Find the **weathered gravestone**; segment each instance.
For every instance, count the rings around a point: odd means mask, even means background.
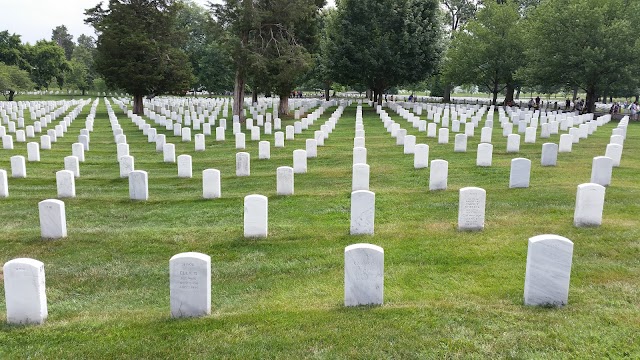
[[[479,143],[477,149],[477,154],[476,165],[480,167],[488,167],[492,166],[492,159],[493,145],[489,143]]]
[[[144,201],[148,200],[149,193],[148,190],[148,175],[146,171],[138,170],[134,170],[129,173],[129,192],[131,200],[140,200]]]
[[[282,166],[277,168],[277,195],[294,195],[294,170],[292,167]]]
[[[179,155],[177,159],[178,171],[178,177],[181,178],[191,178],[192,176],[192,158],[190,155],[182,154],[184,155]]]
[[[307,172],[307,154],[306,150],[298,149],[293,151],[293,165],[294,173],[298,173],[298,174]]]
[[[353,149],[353,164],[360,164],[358,163],[366,164],[367,162],[367,149],[363,147],[357,147]]]
[[[351,193],[351,209],[350,232],[351,235],[359,235],[363,234],[374,235],[375,210],[375,195],[373,192],[366,190],[358,190]]]
[[[611,183],[613,164],[613,159],[605,156],[598,156],[593,158],[592,165],[591,178],[590,182],[604,186],[609,186]]]
[[[73,198],[76,196],[75,187],[75,180],[73,172],[68,170],[61,170],[56,172],[56,176],[57,194],[58,198]]]
[[[44,239],[58,239],[67,237],[67,229],[65,207],[64,202],[56,199],[41,200],[38,205],[39,209],[39,217],[41,233],[41,237]]]
[[[244,198],[244,238],[266,238],[268,233],[268,200],[266,196],[254,194],[255,195],[249,195]]]
[[[11,324],[43,324],[48,315],[45,279],[44,264],[40,261],[28,258],[18,258],[6,262],[3,267],[5,299],[7,315],[7,322]]]
[[[210,256],[200,253],[194,252],[187,252],[174,255],[170,260],[170,307],[172,318],[191,317],[199,317],[209,315],[211,311],[211,260]]]
[[[541,166],[556,166],[557,162],[558,150],[558,145],[554,143],[544,143],[542,147]]]
[[[429,190],[446,190],[447,186],[448,172],[448,162],[445,160],[438,159],[431,161],[429,183]]]
[[[384,251],[381,247],[370,244],[354,244],[346,247],[344,253],[345,268],[344,269],[344,306],[375,305],[383,305],[384,279]]]
[[[484,227],[486,199],[486,192],[484,189],[475,187],[466,187],[459,190],[459,202],[458,225],[458,230],[482,230]]]
[[[573,244],[570,240],[558,235],[547,234],[535,236],[529,239],[524,290],[524,305],[543,306],[562,306],[567,304],[570,281],[570,275],[572,262]]]
[[[601,226],[605,194],[605,187],[601,185],[592,183],[579,184],[577,188],[576,202],[574,214],[574,224],[577,227],[592,226]]]
[[[270,159],[270,142],[268,141],[260,141],[259,144],[258,148],[259,152],[258,158],[261,159]]]
[[[5,198],[9,196],[8,185],[8,179],[6,170],[2,169],[0,169],[0,198]]]
[[[615,167],[619,167],[620,165],[623,146],[622,146],[618,144],[608,144],[606,148],[605,156],[611,158],[613,161],[613,166]]]
[[[370,167],[367,164],[360,163],[353,165],[352,172],[352,191],[363,190],[369,190]]]
[[[122,156],[119,161],[120,178],[128,178],[130,173],[135,170],[134,162],[134,158],[132,156],[126,155],[127,156]]]
[[[236,176],[250,176],[250,154],[246,152],[238,152],[236,155]]]
[[[220,198],[221,196],[220,171],[216,169],[207,169],[203,171],[203,198],[208,199]]]
[[[416,144],[414,154],[414,169],[427,168],[429,165],[429,146],[426,144]]]
[[[455,137],[454,152],[466,152],[467,148],[467,135],[463,134],[456,134]]]
[[[10,158],[10,159],[12,175],[13,178],[25,178],[27,177],[26,168],[26,164],[24,156],[19,155],[15,155]]]
[[[509,184],[509,188],[527,188],[529,187],[531,167],[531,162],[529,159],[521,158],[516,158],[511,160],[510,179]]]

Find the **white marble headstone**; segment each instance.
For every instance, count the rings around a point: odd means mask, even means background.
[[[574,214],[574,224],[577,227],[592,226],[600,226],[602,221],[603,210],[605,194],[605,187],[601,185],[592,183],[579,184],[577,188],[576,202]]]
[[[344,306],[375,305],[383,305],[384,279],[384,250],[380,247],[375,245],[362,243],[346,246],[344,253],[345,268],[344,281]]]
[[[268,200],[266,196],[254,194],[255,195],[249,195],[244,198],[244,238],[251,238],[256,237],[261,238],[266,238],[268,233]]]
[[[194,252],[187,252],[174,255],[170,260],[170,304],[171,314],[173,318],[187,317],[199,317],[209,315],[211,311],[211,260],[210,256],[200,253]]]
[[[429,182],[429,190],[447,190],[448,168],[448,161],[440,159],[436,159],[431,161],[430,173]]]
[[[8,183],[8,179],[6,170],[2,169],[0,169],[0,198],[5,198],[9,196]]]
[[[41,237],[44,239],[58,239],[67,237],[67,229],[65,207],[64,202],[56,199],[41,200],[38,205],[39,209],[39,216],[41,232]]]
[[[220,198],[221,196],[220,171],[216,169],[207,169],[203,171],[203,198],[208,199]]]
[[[250,154],[246,152],[238,152],[236,155],[236,176],[250,176]]]
[[[184,155],[179,155],[177,159],[178,171],[178,177],[181,178],[191,178],[192,176],[192,158],[190,155],[182,154]]]
[[[6,300],[7,322],[11,324],[43,324],[48,315],[46,292],[44,264],[38,260],[27,258],[18,258],[6,262],[3,267],[5,300]]]
[[[524,305],[543,306],[562,306],[568,304],[568,296],[572,261],[573,243],[569,240],[561,236],[550,234],[535,236],[529,239],[527,257],[524,291]]]
[[[529,188],[531,165],[531,160],[524,158],[516,158],[511,160],[511,166],[510,175],[509,188]]]
[[[138,170],[134,170],[129,173],[129,192],[131,200],[141,200],[145,201],[148,200],[149,193],[148,190],[148,175],[146,171]]]
[[[476,187],[466,187],[460,189],[459,194],[458,230],[481,230],[484,229],[486,197],[486,192],[484,189]]]
[[[293,151],[293,165],[294,173],[306,173],[307,171],[307,155],[306,150],[298,149]]]
[[[369,165],[361,163],[353,165],[352,172],[352,191],[363,190],[369,190],[369,185],[370,169]]]
[[[427,168],[429,165],[429,146],[426,144],[416,144],[414,154],[414,169]]]
[[[294,170],[292,167],[282,166],[277,168],[277,195],[294,195]]]
[[[544,143],[542,147],[541,166],[556,166],[557,162],[558,152],[558,145],[554,143]]]
[[[75,180],[74,173],[69,170],[61,170],[56,172],[56,176],[57,194],[58,198],[75,198],[76,194],[75,189]]]
[[[19,155],[15,155],[10,158],[12,177],[15,178],[25,178],[27,177],[26,168],[26,164],[24,156]]]
[[[366,190],[358,190],[352,192],[351,199],[351,216],[350,235],[357,235],[364,234],[373,235],[374,233],[375,211],[375,195],[373,192]]]

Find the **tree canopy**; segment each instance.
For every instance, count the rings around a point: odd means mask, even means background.
[[[528,18],[526,35],[528,46],[524,49],[528,60],[522,75],[531,84],[546,86],[576,87],[584,90],[587,96],[586,107],[588,111],[594,111],[596,98],[606,92],[631,86],[636,89],[633,93],[637,95],[637,75],[640,70],[640,42],[638,36],[640,28],[640,5],[636,2],[629,2],[622,0],[546,0],[541,2]]]
[[[33,85],[27,72],[14,65],[7,65],[1,62],[0,63],[0,93],[2,93],[6,100],[13,101],[15,93],[22,90],[27,90],[33,87]]]
[[[517,4],[510,2],[504,4],[488,3],[476,14],[476,19],[470,21],[462,27],[462,30],[455,33],[447,53],[448,60],[444,66],[445,77],[456,84],[473,84],[493,94],[493,102],[496,103],[498,93],[510,86],[513,88],[515,73],[524,64],[524,43],[521,30],[518,25],[520,19]]]
[[[407,83],[416,82],[427,78],[434,70],[440,57],[442,46],[442,38],[441,26],[438,20],[438,2],[434,0],[339,0],[337,11],[329,26],[329,44],[327,50],[331,64],[330,68],[334,79],[341,83],[351,85],[362,84],[373,90],[379,104],[383,92],[391,87]]]
[[[182,4],[172,0],[110,0],[108,9],[103,9],[101,4],[86,11],[87,22],[93,25],[99,35],[97,42],[95,61],[96,70],[104,79],[109,86],[123,89],[134,95],[134,113],[142,112],[142,100],[145,95],[153,96],[164,93],[184,93],[191,87],[193,76],[190,62],[182,48],[185,34],[176,28],[176,15]]]

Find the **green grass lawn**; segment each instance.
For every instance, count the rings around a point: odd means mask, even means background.
[[[640,358],[640,136],[637,123],[630,124],[620,167],[614,168],[612,184],[606,192],[602,227],[576,229],[572,224],[577,184],[589,182],[592,158],[604,154],[614,122],[602,127],[590,137],[573,146],[573,152],[559,154],[557,167],[540,167],[542,142],[559,142],[559,135],[520,146],[520,154],[508,154],[496,117],[493,138],[493,167],[475,167],[480,128],[468,143],[468,153],[453,153],[453,133],[449,145],[440,145],[388,110],[395,120],[430,148],[430,158],[449,160],[448,190],[428,192],[429,169],[413,169],[413,156],[403,154],[372,109],[363,109],[371,188],[376,194],[375,236],[349,236],[352,151],[356,106],[348,107],[316,159],[308,160],[308,174],[295,174],[295,196],[276,196],[276,167],[292,165],[292,155],[336,109],[330,107],[321,119],[283,149],[274,148],[271,134],[261,138],[272,141],[271,160],[258,160],[258,143],[247,134],[247,150],[251,155],[251,177],[235,177],[235,149],[230,123],[225,143],[208,136],[206,152],[194,152],[194,143],[184,143],[165,130],[168,140],[176,144],[176,154],[192,154],[194,178],[178,179],[176,164],[167,164],[142,132],[114,105],[137,169],[149,172],[150,196],[147,202],[130,202],[127,179],[120,179],[115,146],[104,103],[101,98],[86,160],[76,181],[77,198],[65,200],[69,238],[61,240],[41,241],[37,205],[40,200],[56,197],[55,172],[62,169],[90,109],[89,104],[51,151],[41,150],[41,163],[27,163],[27,179],[9,179],[10,198],[0,199],[0,264],[17,257],[31,257],[45,263],[49,317],[43,326],[7,326],[5,301],[0,299],[0,359],[27,358],[74,359],[105,358],[525,358]],[[524,307],[523,294],[528,237],[546,233],[562,235],[575,243],[568,305],[563,308]],[[212,257],[212,315],[204,318],[173,320],[169,310],[169,258],[186,251],[202,252]],[[373,243],[385,249],[384,306],[343,308],[343,247],[358,242]],[[487,190],[486,224],[483,232],[457,232],[458,189],[474,185]],[[269,197],[269,237],[261,240],[243,239],[243,198],[250,193]],[[526,189],[508,189],[510,160],[518,156],[532,159],[531,186]],[[202,169],[220,169],[223,198],[202,200]],[[0,168],[10,170],[10,155],[27,155],[26,144],[14,142],[15,150],[0,150]]]

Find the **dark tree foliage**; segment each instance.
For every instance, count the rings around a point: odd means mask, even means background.
[[[191,66],[188,58],[182,49],[185,38],[184,33],[178,30],[175,25],[176,15],[182,3],[171,0],[110,0],[108,9],[103,9],[101,3],[85,12],[86,22],[94,26],[98,35],[95,59],[96,71],[101,74],[108,86],[123,89],[134,96],[134,112],[138,114],[143,111],[142,102],[144,95],[153,96],[164,93],[177,93],[184,94],[190,87],[193,78]]]
[[[65,56],[66,60],[71,60],[72,55],[75,45],[73,41],[73,35],[69,34],[67,29],[65,25],[60,25],[52,30],[52,35],[51,40],[55,42],[59,46],[64,49]]]
[[[30,76],[38,89],[48,89],[49,85],[54,79],[61,88],[64,83],[64,73],[69,70],[69,65],[65,58],[64,50],[54,42],[50,41],[41,40],[32,46],[26,45],[26,58],[29,65],[29,70]]]
[[[547,87],[556,86],[583,89],[586,93],[586,102],[585,111],[591,112],[595,111],[595,103],[600,95],[638,88],[637,75],[640,70],[640,42],[637,35],[640,30],[640,3],[621,0],[574,0],[570,2],[563,0],[545,0],[540,3],[528,18],[526,32],[527,45],[526,50],[527,64],[522,73],[530,84]]]
[[[439,3],[435,0],[342,0],[337,2],[337,12],[329,27],[329,37],[328,56],[332,63],[330,68],[336,81],[348,85],[363,84],[373,90],[375,99],[381,104],[383,92],[391,87],[424,80],[433,72],[441,54],[441,27],[437,16]]]

